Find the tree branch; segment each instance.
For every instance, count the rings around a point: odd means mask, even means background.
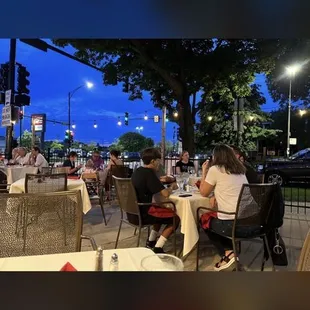
[[[130,40],[133,50],[137,52],[149,67],[159,73],[162,77],[170,86],[176,94],[178,97],[182,97],[184,90],[183,92],[183,87],[181,83],[176,79],[172,77],[168,71],[159,66],[157,62],[147,53],[140,41],[141,40]]]

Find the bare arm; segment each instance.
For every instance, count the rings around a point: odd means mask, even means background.
[[[181,170],[180,167],[176,167],[176,174],[181,174]]]

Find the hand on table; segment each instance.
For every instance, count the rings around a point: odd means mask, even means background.
[[[173,182],[170,186],[171,189],[173,190],[177,190],[178,188],[178,186],[176,182]]]

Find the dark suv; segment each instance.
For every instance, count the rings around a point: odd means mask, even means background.
[[[265,181],[271,183],[278,182],[281,186],[289,182],[310,182],[310,148],[306,149],[302,150],[286,159],[277,159],[266,161],[265,166],[261,165],[258,167],[258,171],[265,174]]]

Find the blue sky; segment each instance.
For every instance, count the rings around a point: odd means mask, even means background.
[[[75,93],[72,99],[71,110],[71,121],[77,124],[73,134],[76,140],[87,142],[95,141],[101,144],[109,144],[125,132],[134,131],[137,126],[144,126],[142,133],[158,142],[161,137],[160,124],[154,123],[151,119],[147,121],[141,120],[129,120],[129,126],[117,126],[118,117],[124,118],[124,112],[129,112],[131,118],[143,117],[146,110],[149,115],[160,115],[161,111],[154,108],[149,96],[145,95],[143,100],[130,101],[127,94],[122,92],[122,86],[104,86],[102,82],[102,74],[96,70],[61,55],[52,51],[44,52],[27,45],[17,40],[17,46],[16,61],[26,66],[30,74],[31,105],[25,108],[25,115],[30,115],[36,113],[46,113],[47,119],[68,122],[67,102],[68,92],[73,90],[87,81],[91,81],[94,85],[93,89],[82,88]],[[54,124],[47,122],[46,140],[63,140],[66,127],[58,124]],[[269,96],[263,75],[258,75],[256,79],[266,97],[267,101],[262,110],[269,111],[278,107]],[[0,64],[9,60],[9,39],[0,39]],[[172,141],[173,128],[176,124],[167,122],[167,139]],[[23,129],[30,130],[30,119],[24,118]],[[0,127],[0,135],[5,135],[5,128]],[[17,124],[15,137],[19,132],[19,124]],[[98,124],[98,128],[93,127],[94,121]],[[68,52],[73,53],[73,49],[67,48]]]

